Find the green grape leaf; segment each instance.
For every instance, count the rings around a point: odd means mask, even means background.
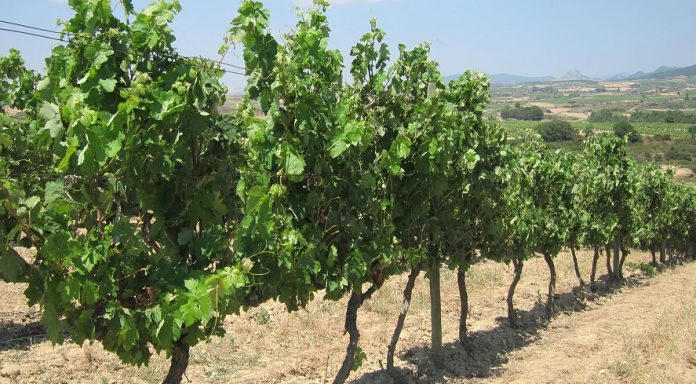
[[[4,250],[0,251],[0,277],[4,282],[15,283],[23,282],[29,269],[27,262],[12,248],[7,248]]]
[[[109,93],[113,92],[117,83],[118,82],[114,79],[101,79],[103,80],[99,80],[99,83],[104,90],[105,92]]]

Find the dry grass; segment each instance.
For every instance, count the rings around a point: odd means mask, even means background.
[[[694,280],[696,273],[696,264],[690,264],[684,267],[668,271],[651,280],[639,280],[613,294],[596,299],[582,312],[560,315],[540,332],[540,341],[520,350],[510,353],[508,362],[501,371],[483,382],[489,383],[536,383],[540,382],[589,383],[696,383],[696,367],[689,361],[696,351],[695,332],[695,312],[696,286]]]
[[[639,335],[624,334],[622,356],[611,366],[611,370],[616,376],[624,381],[635,383],[655,384],[660,383],[693,383],[696,378],[695,372],[696,368],[696,304],[692,301],[693,297],[687,297],[679,301],[675,307],[665,309],[655,323],[655,327]]]

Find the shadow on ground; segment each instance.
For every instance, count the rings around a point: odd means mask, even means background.
[[[37,310],[36,312],[18,313],[0,315],[0,351],[16,349],[23,349],[28,347],[35,343],[40,342],[46,339],[46,331],[39,321],[41,314]]]
[[[444,369],[436,369],[432,363],[430,348],[416,347],[398,353],[399,357],[408,364],[408,368],[403,366],[397,367],[393,378],[385,370],[367,373],[351,382],[356,384],[395,383],[431,383],[457,378],[487,378],[495,375],[508,361],[510,353],[540,340],[540,331],[546,328],[550,322],[546,312],[546,305],[542,302],[537,302],[531,310],[527,311],[518,310],[518,326],[514,328],[510,326],[506,317],[496,318],[498,325],[493,329],[471,333],[468,338],[466,346],[462,346],[458,341],[443,345],[445,364]],[[586,302],[613,295],[620,287],[644,285],[647,279],[644,275],[633,275],[618,283],[612,283],[605,275],[597,281],[597,292],[591,292],[588,285],[577,287],[570,292],[555,295],[555,314],[580,312],[588,308]]]

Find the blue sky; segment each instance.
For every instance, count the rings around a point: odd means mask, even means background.
[[[380,25],[388,34],[388,41],[394,50],[399,42],[411,46],[426,40],[432,44],[432,56],[439,61],[444,74],[456,74],[468,69],[476,69],[489,73],[509,73],[523,75],[561,75],[567,71],[576,69],[590,76],[604,76],[622,72],[649,71],[661,66],[686,66],[696,64],[696,29],[693,24],[696,13],[696,1],[692,0],[523,0],[334,0],[329,15],[332,28],[332,46],[346,53],[368,27],[370,18],[377,17]],[[173,25],[178,40],[176,44],[182,54],[215,57],[222,38],[239,4],[239,0],[181,0],[183,9]],[[70,18],[71,12],[66,0],[3,0],[1,19],[47,28],[55,28],[56,20]],[[49,41],[0,31],[0,54],[5,54],[11,46],[20,49],[32,68],[41,69],[53,43]],[[308,0],[265,0],[266,5],[271,11],[272,29],[278,35],[291,29],[296,19],[295,6],[305,4]],[[234,92],[243,88],[244,80],[238,76],[228,75],[225,80]],[[133,0],[137,9],[145,6],[149,0]],[[227,57],[230,62],[241,63],[241,58]]]

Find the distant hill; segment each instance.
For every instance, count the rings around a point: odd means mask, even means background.
[[[654,78],[660,79],[681,76],[696,76],[696,65],[681,68],[675,67],[662,66],[651,72],[637,72],[632,74],[626,73],[617,74],[604,78],[592,78],[583,74],[578,70],[569,71],[561,77],[545,76],[525,76],[510,74],[495,74],[489,75],[492,84],[501,85],[514,85],[532,83],[539,83],[557,81],[585,81],[606,80],[610,81],[631,80]],[[445,78],[446,82],[458,79],[461,75],[452,75]]]
[[[672,67],[662,66],[658,68],[651,74],[658,74],[668,72],[679,69],[678,67]]]
[[[514,85],[528,83],[535,83],[553,81],[555,77],[549,76],[540,76],[536,77],[530,76],[524,76],[508,74],[494,74],[488,75],[492,84],[503,85]],[[453,75],[445,77],[445,81],[447,82],[458,79],[461,75]]]
[[[532,83],[553,81],[555,79],[550,76],[539,76],[535,77],[515,75],[509,74],[494,74],[490,76],[491,83],[496,84],[516,85],[517,84]]]
[[[570,71],[568,72],[564,75],[558,78],[555,79],[558,81],[572,81],[587,80],[591,80],[593,79],[589,77],[584,75],[578,70],[573,70],[575,71]]]
[[[625,73],[613,75],[613,76],[606,78],[606,80],[632,80],[648,78],[668,77],[679,76],[679,74],[670,75],[670,73],[690,68],[690,67],[683,68],[675,67],[662,66],[651,72],[645,72],[641,71],[631,74]]]
[[[650,74],[647,74],[638,78],[652,78],[661,79],[682,76],[696,76],[696,65],[680,68],[676,68],[660,67],[663,68],[667,68],[660,71],[660,69]]]
[[[618,81],[627,79],[634,75],[634,74],[627,73],[623,72],[625,73],[619,73],[605,78],[605,80],[612,81]]]

